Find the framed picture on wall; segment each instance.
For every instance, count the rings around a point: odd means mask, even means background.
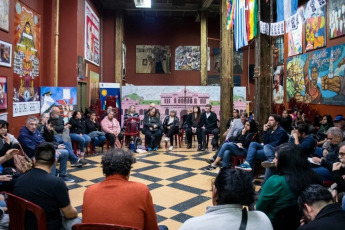
[[[0,40],[0,66],[2,66],[11,67],[12,61],[12,46],[11,44]]]
[[[0,110],[7,109],[7,100],[8,102],[7,95],[8,95],[7,92],[7,77],[5,76],[0,76]]]
[[[327,2],[328,14],[328,34],[330,39],[345,35],[345,20],[344,22],[345,16],[345,0],[330,0]]]
[[[8,32],[9,30],[9,0],[0,0],[0,29]]]

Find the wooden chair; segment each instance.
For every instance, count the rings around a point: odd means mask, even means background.
[[[37,230],[47,230],[46,217],[44,210],[40,207],[37,205],[31,202],[20,197],[14,195],[10,193],[5,193],[7,194],[7,198],[6,202],[7,204],[10,221],[10,229],[13,230],[24,230],[25,228],[25,215],[26,211],[29,211],[33,213],[36,218],[37,224]]]
[[[124,143],[128,145],[132,136],[133,140],[135,137],[139,137],[140,135],[140,118],[136,117],[132,117],[128,119],[127,119],[124,125],[125,129],[125,132],[123,133],[124,139]]]
[[[72,226],[72,230],[138,230],[140,229],[124,226],[116,225],[112,224],[100,223],[80,223]]]

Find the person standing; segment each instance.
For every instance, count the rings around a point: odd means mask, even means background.
[[[197,130],[197,135],[201,136],[202,138],[202,146],[201,151],[205,151],[206,147],[206,136],[209,134],[213,134],[212,147],[212,151],[214,151],[219,147],[218,142],[219,134],[219,130],[217,122],[217,115],[213,112],[211,111],[212,107],[209,103],[205,107],[205,112],[201,114],[200,124],[199,122],[198,128],[202,128]]]

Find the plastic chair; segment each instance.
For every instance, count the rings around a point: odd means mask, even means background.
[[[116,108],[117,107],[116,105],[116,101],[117,97],[113,96],[107,96],[106,99],[106,107],[111,106],[112,108]]]
[[[35,215],[37,223],[37,230],[47,230],[46,217],[44,210],[42,208],[35,204],[29,201],[17,196],[10,193],[6,193],[7,195],[7,199],[6,201],[8,209],[9,217],[11,221],[10,224],[10,229],[17,230],[24,230],[25,228],[25,215],[26,211],[30,211],[31,212]]]
[[[125,128],[125,132],[123,133],[124,139],[125,144],[129,144],[131,136],[134,140],[135,137],[139,137],[140,135],[140,118],[136,117],[132,117],[128,119],[127,119],[124,126]]]
[[[112,224],[98,223],[79,223],[81,224],[76,224],[72,226],[72,230],[140,230],[135,228],[129,227],[116,225]]]
[[[177,145],[177,139],[179,143],[179,148],[181,148],[181,141],[183,138],[183,134],[181,133],[175,133],[173,136],[173,137],[175,140],[175,145]],[[168,142],[165,142],[165,148],[167,148]]]

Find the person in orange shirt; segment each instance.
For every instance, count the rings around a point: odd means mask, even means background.
[[[115,148],[109,150],[102,158],[101,165],[102,163],[103,173],[106,177],[105,180],[96,184],[89,186],[86,190],[84,194],[82,211],[83,219],[83,223],[106,223],[129,227],[137,229],[150,230],[167,230],[167,226],[157,226],[157,219],[150,192],[147,186],[139,182],[129,181],[129,176],[132,165],[136,160],[132,152],[129,150]]]

